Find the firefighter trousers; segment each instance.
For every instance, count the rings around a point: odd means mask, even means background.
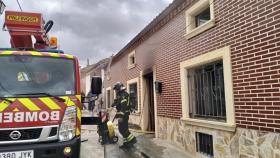
[[[118,119],[118,128],[120,133],[123,137],[124,139],[124,143],[128,143],[135,138],[130,132],[128,127],[128,123],[129,117],[126,113],[124,116]]]

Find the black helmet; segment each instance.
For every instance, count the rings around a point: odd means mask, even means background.
[[[120,82],[118,82],[114,85],[113,90],[119,91],[125,89],[124,85]]]

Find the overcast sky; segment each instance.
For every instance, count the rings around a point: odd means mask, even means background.
[[[87,58],[89,58],[91,64],[99,60],[110,56],[117,53],[121,49],[164,9],[174,0],[19,0],[24,11],[29,12],[38,12],[43,13],[44,18],[47,22],[49,19],[54,20],[55,24],[53,28],[49,33],[49,35],[58,37],[60,48],[65,51],[75,55],[79,57],[81,65],[85,67]],[[0,31],[0,47],[10,47],[9,40],[9,36],[7,32]],[[6,5],[6,10],[19,10],[16,0],[3,0]],[[2,14],[0,27],[3,25],[3,20],[4,16]]]

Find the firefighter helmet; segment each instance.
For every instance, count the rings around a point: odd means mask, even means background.
[[[113,90],[120,91],[121,90],[125,90],[126,89],[122,83],[120,82],[118,82],[114,85]]]

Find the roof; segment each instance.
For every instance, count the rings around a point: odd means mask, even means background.
[[[154,19],[139,33],[123,48],[114,56],[113,61],[114,61],[123,54],[129,49],[137,44],[138,41],[144,41],[145,39],[146,38],[142,38],[147,35],[150,36],[157,31],[171,19],[177,15],[178,13],[184,9],[186,5],[183,5],[186,2],[186,0],[175,0],[166,8]],[[164,20],[169,16],[169,20]],[[174,12],[175,10],[175,13],[170,16],[170,14]],[[156,28],[157,27],[160,23],[160,26]],[[179,7],[182,6],[184,7]]]
[[[98,62],[94,64],[89,65],[81,69],[81,73],[83,74],[88,73],[98,68],[105,68],[109,62],[109,58],[104,58],[106,59],[103,59]]]

